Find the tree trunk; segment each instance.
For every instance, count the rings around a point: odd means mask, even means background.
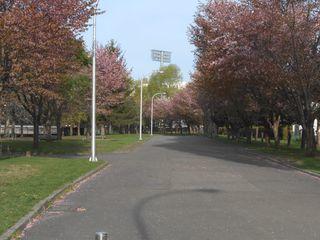
[[[306,134],[306,152],[307,156],[314,156],[315,154],[316,147],[315,140],[314,128],[313,124],[309,124],[307,127]]]
[[[301,143],[300,147],[301,149],[305,149],[306,147],[306,136],[305,131],[306,133],[305,129],[302,129]]]
[[[21,124],[20,129],[20,137],[23,138],[24,137],[24,133],[23,129],[23,127],[24,129],[23,124]]]
[[[102,124],[100,127],[101,134],[102,138],[105,138],[106,133],[105,128],[106,127]]]
[[[16,135],[15,132],[15,122],[12,122],[11,129],[11,138],[14,139],[15,139]]]
[[[9,135],[10,129],[9,131],[10,121],[11,120],[7,119],[6,120],[4,128],[4,133],[5,137],[8,137]]]
[[[227,139],[230,140],[231,140],[231,134],[232,136],[230,128],[227,124],[226,131],[227,129]]]
[[[88,127],[89,126],[85,127],[84,131],[85,131],[86,140],[87,138],[88,140],[90,136],[90,132]]]
[[[71,124],[70,129],[70,136],[73,136],[73,126]]]
[[[265,141],[267,144],[267,146],[270,146],[270,130],[268,129],[266,129],[264,135]]]
[[[35,117],[34,116],[33,123],[34,128],[33,139],[33,148],[37,149],[38,147],[39,149],[39,124],[40,126],[38,119]]]
[[[316,141],[316,145],[319,149],[320,145],[320,123],[318,119],[317,121],[317,132]]]
[[[112,134],[113,133],[112,124],[110,122],[109,127],[109,134]]]
[[[78,123],[77,130],[77,134],[80,138],[81,134],[81,125],[82,124]]]
[[[252,133],[251,128],[246,128],[246,135],[247,143],[251,144],[252,142]]]
[[[292,134],[291,133],[291,128],[289,125],[287,128],[288,135],[287,136],[287,147],[290,147],[291,143]]]
[[[217,137],[218,135],[218,128],[215,122],[212,121],[212,137]]]
[[[269,120],[269,124],[272,129],[274,137],[275,145],[278,148],[280,144],[279,128],[280,126],[281,117],[279,114],[278,116],[274,116],[273,118],[273,122],[271,123]]]
[[[57,140],[60,141],[62,140],[62,132],[61,121],[61,117],[58,115],[56,119],[57,135]]]
[[[48,121],[45,125],[45,133],[47,137],[47,140],[50,140],[51,138],[51,125]]]

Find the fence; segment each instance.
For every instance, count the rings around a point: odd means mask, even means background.
[[[0,125],[0,134],[1,136],[8,135],[17,135],[32,136],[34,132],[34,128],[32,125],[28,125],[24,126],[18,125],[13,126],[11,125],[7,126],[3,125]],[[55,126],[51,126],[51,133],[52,135],[56,135],[57,133],[57,127]],[[39,130],[40,135],[46,134],[45,133],[45,127],[40,125]]]

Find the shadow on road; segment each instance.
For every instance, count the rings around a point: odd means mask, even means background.
[[[142,199],[135,207],[133,213],[134,221],[136,225],[136,227],[139,232],[141,236],[141,240],[152,240],[152,237],[150,236],[148,224],[146,222],[143,215],[144,210],[147,205],[153,203],[158,200],[162,198],[166,198],[171,197],[177,195],[193,193],[204,194],[215,194],[221,192],[221,191],[214,189],[192,189],[190,190],[179,190],[162,193],[158,194]]]
[[[285,170],[292,170],[283,166],[269,162],[263,154],[259,154],[258,157],[253,151],[242,146],[231,145],[229,144],[223,143],[213,139],[209,139],[205,137],[197,136],[191,136],[187,137],[166,137],[167,141],[163,141],[159,144],[154,145],[154,147],[164,148],[170,150],[188,153],[197,156],[201,156],[213,158],[218,159],[224,161],[228,161],[237,163],[257,166],[262,167],[267,167]]]

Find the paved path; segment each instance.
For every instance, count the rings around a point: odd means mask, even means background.
[[[202,137],[156,137],[130,153],[122,154],[112,154],[105,157],[113,164],[94,179],[82,185],[79,191],[71,194],[62,202],[54,206],[39,223],[27,231],[24,239],[35,240],[93,240],[95,231],[106,230],[111,236],[111,240],[262,240],[266,239],[293,240],[320,240],[320,181],[292,170],[284,168],[251,156],[250,151],[240,147],[227,146]]]

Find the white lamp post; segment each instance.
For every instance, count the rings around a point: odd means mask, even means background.
[[[166,95],[166,93],[157,93],[152,96],[151,109],[151,123],[150,130],[151,128],[150,133],[150,135],[153,136],[153,122],[154,106],[154,98],[157,96],[162,95]]]
[[[141,90],[140,88],[140,135],[139,140],[141,141],[143,140],[142,135],[142,123],[143,125],[142,121],[143,113],[142,114],[143,110],[143,79],[141,79],[140,86]]]
[[[89,160],[91,162],[96,162],[98,161],[96,155],[96,45],[97,47],[96,38],[96,20],[97,10],[99,2],[99,0],[98,0],[94,9],[93,22],[93,50],[92,71],[92,116],[91,145],[91,156]]]

